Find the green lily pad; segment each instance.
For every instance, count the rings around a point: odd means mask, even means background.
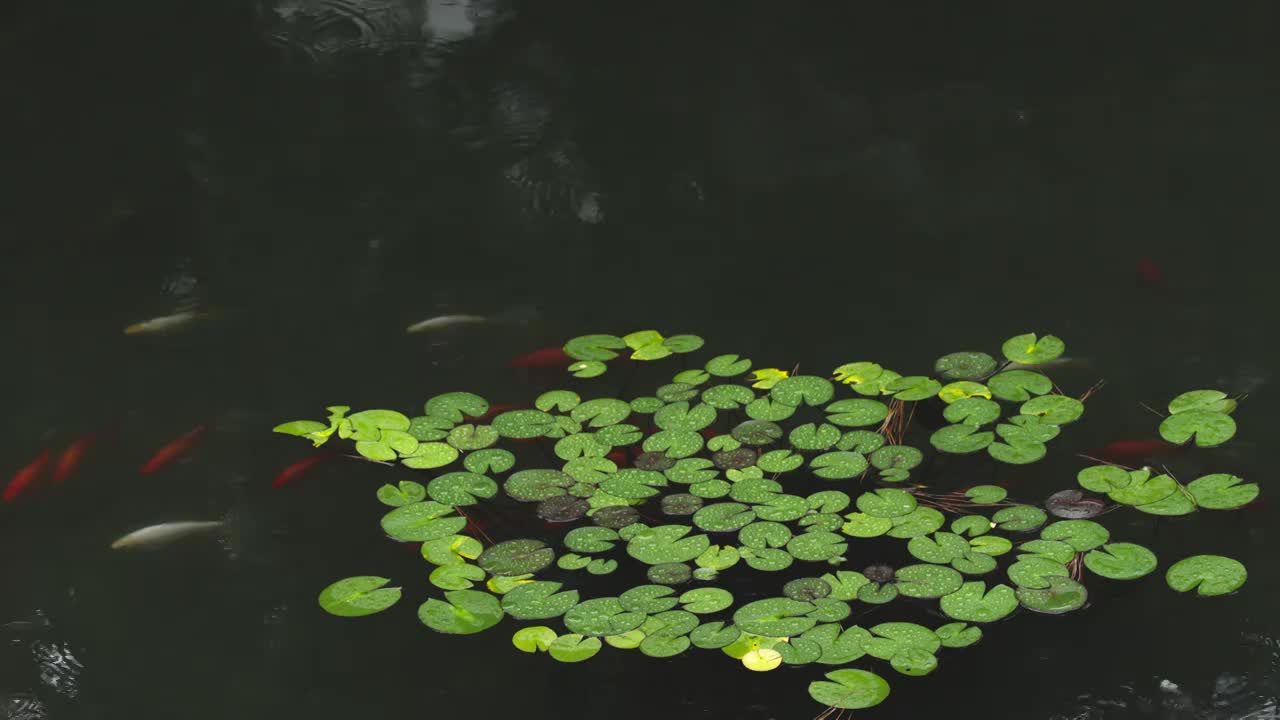
[[[446,419],[454,423],[460,423],[464,421],[464,416],[475,417],[480,417],[487,413],[490,407],[488,401],[481,396],[465,392],[451,392],[436,396],[427,401],[424,406],[424,414]]]
[[[557,426],[555,417],[545,412],[538,410],[513,410],[499,414],[493,418],[491,427],[503,437],[517,439],[529,439],[548,435],[553,432]]]
[[[869,582],[861,587],[860,587],[857,593],[857,600],[863,603],[870,604],[885,604],[895,599],[900,595],[897,586],[892,583]]]
[[[785,405],[796,407],[801,405],[818,406],[824,405],[830,401],[834,395],[834,387],[830,381],[819,376],[797,375],[782,380],[772,387],[770,391],[770,397],[774,400]]]
[[[1045,540],[1055,540],[1065,542],[1078,552],[1085,552],[1105,544],[1109,538],[1109,532],[1104,526],[1089,520],[1062,520],[1051,524],[1041,531],[1040,537]]]
[[[805,616],[814,610],[814,604],[781,597],[755,601],[740,607],[734,614],[734,624],[744,632],[771,637],[786,637],[800,634],[817,624],[815,620]]]
[[[583,457],[566,462],[562,471],[579,483],[594,485],[600,484],[618,470],[616,464],[607,458],[599,457]],[[570,492],[574,492],[571,487]]]
[[[670,587],[659,585],[642,585],[630,589],[618,596],[619,603],[623,610],[629,612],[642,613],[648,615],[664,612],[675,607],[679,601]]]
[[[423,542],[455,534],[466,526],[466,517],[443,517],[453,511],[450,506],[434,502],[419,502],[398,507],[382,517],[380,524],[386,534],[399,540],[411,542]]]
[[[847,479],[855,477],[866,471],[868,467],[868,462],[862,454],[855,452],[842,452],[838,451],[825,453],[816,457],[811,461],[810,466],[817,477],[834,480]]]
[[[1166,581],[1169,587],[1180,593],[1195,589],[1200,596],[1216,596],[1233,592],[1244,584],[1247,578],[1247,572],[1245,566],[1232,558],[1215,555],[1196,555],[1185,558],[1170,566],[1166,573]]]
[[[456,424],[446,419],[428,415],[413,417],[406,432],[421,442],[441,440],[447,437],[448,431]]]
[[[732,546],[712,545],[694,559],[695,563],[701,568],[706,568],[718,571],[726,570],[736,564],[740,558],[738,550]]]
[[[581,378],[591,378],[600,376],[606,372],[607,367],[603,362],[595,361],[579,361],[568,366],[567,370],[576,377]]]
[[[1217,510],[1234,509],[1252,502],[1260,492],[1257,483],[1244,483],[1242,478],[1226,473],[1217,473],[1203,476],[1189,483],[1187,489],[1200,507]]]
[[[872,465],[881,470],[899,469],[908,470],[917,466],[923,461],[923,454],[914,447],[902,445],[887,445],[877,450],[870,455],[869,460]]]
[[[1173,478],[1167,475],[1156,475],[1137,480],[1120,489],[1110,491],[1108,495],[1114,502],[1133,505],[1140,505],[1157,502],[1177,492],[1178,484]]]
[[[1195,512],[1196,504],[1192,496],[1185,488],[1178,486],[1175,492],[1163,499],[1156,502],[1133,506],[1135,509],[1145,513],[1162,516],[1176,516],[1185,515]]]
[[[699,534],[686,537],[692,528],[682,525],[665,525],[647,529],[632,537],[627,546],[628,554],[646,564],[681,563],[695,559],[711,545],[706,535]]]
[[[784,570],[791,566],[794,560],[793,556],[785,550],[772,548],[764,549],[757,549],[746,547],[740,551],[743,561],[750,567],[761,572],[774,572]]]
[[[469,506],[480,502],[477,498],[486,499],[494,497],[498,491],[497,483],[485,476],[467,472],[452,472],[435,478],[428,483],[427,490],[432,500],[449,506]]]
[[[486,549],[477,560],[477,564],[493,575],[507,576],[538,572],[551,564],[555,558],[554,550],[541,541],[530,539],[517,539],[498,543]]]
[[[1046,443],[1056,437],[1060,432],[1059,426],[1047,422],[1037,415],[1015,415],[1009,418],[1008,422],[997,425],[995,433],[1011,445],[1020,442]]]
[[[487,575],[485,571],[477,566],[466,563],[440,565],[430,573],[429,580],[432,584],[444,590],[458,590],[472,588],[475,582],[483,581]]]
[[[562,347],[565,353],[576,360],[605,362],[617,357],[618,353],[613,351],[628,347],[623,339],[614,335],[600,334],[592,334],[576,337],[570,340]]]
[[[1083,607],[1087,601],[1088,595],[1086,588],[1078,582],[1068,577],[1050,577],[1047,587],[1035,589],[1024,587],[1017,588],[1016,595],[1020,603],[1028,609],[1045,614],[1060,614],[1072,611]]]
[[[733,644],[742,636],[742,632],[732,624],[727,625],[722,621],[714,621],[699,625],[689,636],[693,646],[703,649],[720,649]]]
[[[785,546],[793,537],[793,533],[787,526],[777,522],[765,521],[761,521],[750,524],[739,532],[739,541],[743,546],[754,549],[777,548]]]
[[[384,588],[391,580],[375,576],[357,576],[343,579],[328,586],[319,595],[318,602],[322,609],[331,614],[344,617],[356,617],[370,615],[383,611],[398,602],[401,596],[401,588]]]
[[[665,487],[668,482],[666,476],[656,471],[628,468],[619,471],[601,482],[600,487],[605,491],[617,497],[632,500],[641,500],[658,494],[658,488]]]
[[[478,557],[484,549],[482,544],[473,538],[463,535],[449,535],[422,542],[421,553],[426,561],[438,565],[457,565]]]
[[[977,426],[970,424],[954,424],[941,427],[930,436],[930,444],[940,451],[956,454],[966,454],[976,452],[984,449],[991,444],[994,439],[994,433],[979,430]]]
[[[1207,410],[1192,409],[1179,412],[1166,418],[1159,426],[1159,432],[1162,438],[1168,442],[1180,445],[1194,437],[1196,447],[1214,447],[1220,445],[1233,437],[1236,431],[1236,422],[1229,416],[1224,413]]]
[[[750,403],[756,399],[753,391],[749,388],[739,385],[725,385],[714,386],[703,391],[701,396],[702,402],[711,407],[723,410],[736,410]]]
[[[934,631],[943,647],[954,648],[968,647],[978,642],[982,636],[981,628],[961,622],[946,623]]]
[[[446,443],[434,442],[422,442],[415,449],[412,454],[401,459],[402,464],[413,469],[432,469],[447,466],[456,460],[459,455],[458,449]]]
[[[893,527],[892,519],[872,516],[860,512],[846,515],[847,522],[842,525],[841,532],[849,536],[866,538],[877,537],[886,533]]]
[[[608,398],[602,398],[584,402],[574,407],[570,414],[571,418],[580,423],[585,423],[594,428],[601,428],[619,423],[630,415],[632,411],[629,403],[620,400]]]
[[[379,441],[362,440],[355,443],[355,450],[362,456],[372,460],[383,462],[387,462],[396,460],[398,456],[395,450],[389,444]]]
[[[953,402],[945,408],[943,415],[949,423],[974,426],[980,426],[994,421],[999,418],[1001,411],[999,404],[983,397],[970,397]]]
[[[991,391],[987,386],[977,382],[961,380],[949,383],[941,388],[938,393],[938,397],[946,403],[951,404],[966,399],[976,398],[991,399]]]
[[[723,502],[705,506],[694,514],[693,519],[694,524],[701,529],[711,532],[730,532],[739,530],[752,522],[756,519],[756,515],[749,505],[739,503]]]
[[[999,503],[1007,497],[1007,491],[1003,487],[992,485],[980,485],[969,488],[964,495],[972,502],[979,505]]]
[[[432,598],[423,603],[418,610],[418,616],[421,622],[437,632],[452,634],[473,634],[492,627],[502,620],[504,612],[497,597],[485,592],[473,590],[454,590],[445,593],[446,602]]]
[[[1216,390],[1196,390],[1180,394],[1169,403],[1168,408],[1171,415],[1191,410],[1199,410],[1229,414],[1236,408],[1236,401],[1228,397],[1226,393]]]
[[[835,448],[840,451],[851,451],[866,455],[872,453],[885,445],[886,441],[883,436],[873,432],[864,430],[854,430],[845,433]]]
[[[556,562],[557,567],[562,569],[571,571],[585,569],[590,563],[592,558],[574,553],[566,553],[558,558]]]
[[[678,459],[688,457],[702,449],[704,442],[702,435],[693,431],[662,430],[645,439],[641,447],[646,451],[651,452],[663,451],[670,457]]]
[[[532,653],[539,651],[547,651],[557,637],[557,633],[549,627],[543,626],[524,627],[513,635],[512,642],[515,647],[523,652]]]
[[[498,441],[499,437],[498,432],[488,425],[475,425],[465,424],[452,428],[447,437],[447,443],[457,449],[468,451],[480,450],[489,447]]]
[[[998,511],[992,516],[992,520],[1000,528],[1007,531],[1028,531],[1036,529],[1045,523],[1048,515],[1038,507],[1023,505],[1011,506]]]
[[[930,534],[945,524],[945,517],[938,511],[932,508],[923,506],[916,508],[909,514],[892,518],[893,526],[886,534],[892,537],[903,539]]]
[[[1084,558],[1084,564],[1092,572],[1103,577],[1118,580],[1130,580],[1142,577],[1155,570],[1157,566],[1157,558],[1152,552],[1143,546],[1131,543],[1111,543],[1087,553]]]
[[[793,537],[787,544],[786,549],[792,556],[801,561],[814,562],[826,560],[841,556],[847,549],[848,545],[840,535],[829,532],[809,532]]]
[[[1032,540],[1022,543],[1018,548],[1020,552],[1043,557],[1063,565],[1067,563],[1075,556],[1076,552],[1072,546],[1062,541],[1038,540]]]
[[[730,432],[733,437],[746,445],[759,446],[775,442],[783,436],[783,429],[774,422],[758,420],[749,420],[738,425]]]
[[[696,335],[686,334],[682,334],[669,337],[662,341],[663,345],[675,353],[686,353],[693,352],[701,348],[704,344],[704,339]]]
[[[997,361],[987,353],[974,351],[953,352],[938,358],[935,362],[934,371],[942,377],[948,380],[978,380],[987,376],[997,368]]]
[[[587,637],[574,633],[558,636],[548,647],[548,652],[552,658],[560,662],[568,663],[585,661],[598,653],[602,647],[601,640],[597,637]]]
[[[566,461],[584,457],[599,458],[608,454],[612,448],[609,444],[597,440],[596,436],[590,433],[579,433],[565,436],[555,443],[554,450],[556,456]]]
[[[576,528],[568,532],[563,539],[564,545],[570,550],[577,553],[594,553],[607,552],[613,549],[614,545],[619,539],[617,531],[607,527],[589,526]]]
[[[1043,364],[1058,358],[1065,351],[1065,344],[1058,338],[1051,335],[1039,337],[1033,332],[1012,337],[1002,344],[1002,352],[1008,360],[1025,365]]]
[[[534,405],[536,409],[545,412],[557,411],[566,413],[571,411],[581,403],[581,397],[575,392],[567,390],[551,390],[543,393],[536,398]]]
[[[401,481],[398,486],[384,485],[377,490],[377,498],[385,504],[394,507],[399,507],[419,502],[426,498],[426,488],[418,483],[410,481]]]
[[[1024,415],[1028,415],[1041,418],[1043,422],[1054,425],[1061,425],[1070,423],[1079,418],[1084,412],[1084,404],[1077,399],[1061,395],[1051,394],[1034,398],[1023,403],[1020,407],[1019,412]]]
[[[467,471],[478,474],[492,473],[496,474],[508,471],[516,464],[515,456],[509,451],[502,449],[487,449],[468,453],[464,460],[463,465]]]
[[[1127,488],[1132,480],[1130,473],[1122,468],[1112,465],[1095,465],[1082,469],[1077,475],[1077,481],[1081,487],[1094,492],[1106,493]]]
[[[970,551],[969,542],[962,537],[953,533],[939,532],[930,537],[920,536],[911,538],[908,544],[908,552],[913,556],[926,562],[938,564],[947,564],[958,558],[965,557]]]
[[[900,593],[905,596],[919,598],[938,598],[956,591],[963,585],[963,579],[960,573],[948,567],[937,565],[913,565],[897,569],[895,576],[895,581]]]
[[[725,354],[714,357],[706,363],[705,368],[710,374],[721,377],[742,376],[751,369],[751,361],[734,354]]]
[[[994,622],[1012,613],[1018,607],[1018,599],[1013,589],[1003,584],[994,586],[988,591],[983,581],[971,581],[965,583],[959,590],[940,598],[940,607],[945,614],[955,620],[974,623]]]
[[[905,376],[896,379],[886,384],[885,389],[890,392],[894,393],[893,397],[898,400],[909,401],[915,401],[924,400],[932,397],[938,393],[942,387],[940,383],[926,376]]]
[[[682,383],[676,382],[667,384],[659,387],[655,393],[656,397],[663,403],[669,403],[685,401],[689,401],[697,397],[699,392],[696,386],[686,383]]]
[[[1042,459],[1048,453],[1045,445],[1039,442],[1022,440],[1017,442],[1005,443],[996,442],[989,445],[986,450],[993,459],[1010,464],[1028,464]]]
[[[719,588],[700,588],[685,592],[679,598],[679,602],[687,612],[698,614],[708,614],[718,612],[732,606],[734,598],[729,591]]]
[[[614,597],[603,597],[582,602],[566,612],[564,618],[565,626],[572,632],[586,636],[600,636],[621,634],[640,627],[646,619],[645,613],[625,610],[619,598]]]
[[[700,369],[689,369],[677,373],[673,378],[673,382],[685,383],[693,385],[699,385],[706,382],[710,379],[711,375],[704,370]]]
[[[543,500],[537,507],[536,514],[539,518],[549,523],[564,523],[571,522],[585,517],[592,507],[590,501],[577,497],[561,496]],[[590,496],[594,499],[596,495]]]
[[[1006,572],[1010,580],[1018,586],[1033,589],[1042,589],[1050,586],[1050,579],[1056,577],[1068,577],[1069,571],[1065,565],[1039,555],[1022,555],[1018,561],[1009,566]]]
[[[668,404],[656,412],[653,417],[654,423],[663,430],[684,431],[696,431],[701,430],[712,424],[716,418],[716,409],[707,404],[699,404],[690,408],[689,403],[681,401]]]
[[[510,497],[523,502],[537,502],[567,494],[568,490],[575,482],[571,476],[559,471],[547,469],[531,469],[516,472],[509,477],[504,484],[504,490]]]
[[[661,563],[650,566],[646,574],[647,579],[652,583],[671,585],[678,585],[688,582],[693,576],[693,570],[685,563]]]
[[[800,578],[787,582],[783,587],[783,595],[794,600],[809,602],[829,596],[832,591],[831,586],[822,578],[809,577]]]
[[[796,407],[784,404],[769,397],[762,397],[754,400],[746,405],[745,411],[748,416],[754,420],[771,422],[784,420],[792,416],[796,412]]]
[[[804,465],[804,457],[787,449],[781,449],[765,453],[759,457],[756,463],[764,472],[777,474],[794,471]]]
[[[841,437],[841,431],[833,425],[826,424],[816,425],[812,423],[806,423],[793,429],[789,435],[789,440],[792,446],[800,450],[825,450],[835,445]]]
[[[559,617],[578,604],[579,595],[577,590],[561,591],[562,583],[550,581],[536,581],[531,583],[520,585],[504,594],[501,601],[503,610],[518,620],[540,620]]]
[[[826,674],[827,681],[817,681],[810,683],[808,690],[811,697],[821,705],[842,709],[862,709],[878,705],[890,694],[890,687],[884,679],[872,672],[856,669],[841,669]]]
[[[907,515],[916,509],[917,502],[914,496],[904,491],[893,488],[882,488],[877,490],[861,494],[855,501],[859,511],[873,517],[886,518],[893,518]]]
[[[759,456],[756,450],[750,448],[738,447],[731,450],[723,450],[715,453],[711,459],[719,469],[732,469],[741,470],[757,464]],[[730,436],[729,441],[736,442]],[[716,436],[720,438],[729,436]]]
[[[936,659],[933,654],[941,647],[941,641],[933,631],[927,628],[913,623],[899,622],[889,622],[876,625],[869,629],[873,636],[863,642],[866,652],[874,657],[890,661],[894,668],[903,674],[916,676],[926,674],[936,668]]]
[[[990,378],[988,384],[993,395],[1003,400],[1018,402],[1030,400],[1033,395],[1037,396],[1044,395],[1052,391],[1053,383],[1048,377],[1038,372],[1025,370],[1010,370],[998,374]]]
[[[888,415],[889,409],[883,402],[876,400],[854,398],[837,401],[826,406],[825,410],[828,414],[827,422],[844,427],[863,427],[881,424]]]
[[[625,446],[632,445],[642,440],[643,434],[638,427],[628,424],[616,424],[602,428],[595,433],[595,437],[600,442],[612,446]]]
[[[952,533],[974,537],[988,533],[995,524],[987,517],[979,515],[964,515],[953,520],[951,526]]]

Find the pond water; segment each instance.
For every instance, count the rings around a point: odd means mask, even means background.
[[[271,479],[309,452],[306,443],[269,432],[281,420],[321,416],[325,404],[415,409],[434,393],[469,389],[499,403],[524,403],[565,381],[559,371],[511,371],[509,359],[583,333],[653,328],[704,335],[710,347],[781,367],[825,368],[862,358],[923,374],[941,353],[972,348],[995,352],[1004,338],[1030,330],[1059,334],[1083,365],[1054,376],[1071,394],[1107,382],[1041,463],[997,472],[1015,495],[1032,503],[1072,484],[1083,453],[1116,440],[1153,438],[1158,420],[1148,412],[1183,390],[1211,386],[1239,396],[1239,436],[1221,449],[1178,454],[1168,468],[1184,479],[1219,470],[1267,485],[1267,410],[1280,343],[1270,324],[1279,287],[1262,251],[1277,235],[1280,100],[1267,29],[1280,20],[1273,4],[1243,1],[1209,19],[1163,7],[1074,17],[1021,7],[997,15],[747,2],[728,7],[502,0],[277,0],[261,3],[63,3],[14,11],[0,41],[7,92],[3,270],[9,417],[0,452],[6,474],[93,434],[79,466],[62,484],[43,483],[0,509],[0,714],[10,718],[531,717],[807,718],[821,711],[804,690],[825,666],[751,674],[718,653],[695,650],[665,661],[608,648],[589,662],[567,666],[510,647],[511,623],[470,638],[430,633],[412,614],[432,589],[419,556],[381,536],[375,488],[415,472],[347,460],[322,465],[281,489]],[[919,679],[874,663],[895,688],[887,702],[854,718],[1278,718],[1280,623],[1275,614],[1274,501],[1162,522],[1128,510],[1107,518],[1113,534],[1153,547],[1163,562],[1206,551],[1246,563],[1250,581],[1233,597],[1202,599],[1173,593],[1156,574],[1134,584],[1091,582],[1092,606],[1060,618],[1021,612]],[[390,611],[363,619],[335,619],[317,608],[316,593],[334,579],[366,573],[396,578],[406,597]],[[116,536],[155,522],[220,519],[232,529],[228,538],[191,538],[152,552],[111,551]],[[125,326],[193,306],[211,312],[177,333],[124,335]],[[406,325],[448,312],[497,316],[497,322],[409,336]],[[175,462],[154,473],[138,470],[159,448],[200,426],[207,429]],[[490,534],[519,538],[541,527],[511,516],[489,522]]]

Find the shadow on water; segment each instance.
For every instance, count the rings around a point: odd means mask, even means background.
[[[1154,418],[1141,408],[1191,386],[1247,393],[1232,448],[1185,460],[1181,472],[1264,476],[1265,405],[1279,348],[1266,320],[1277,301],[1272,267],[1255,251],[1276,236],[1277,90],[1268,29],[1279,19],[1272,3],[1238,2],[1211,19],[1163,6],[1078,14],[1019,6],[994,13],[752,3],[724,8],[492,0],[268,0],[230,3],[53,4],[13,10],[0,38],[0,69],[13,106],[0,121],[8,146],[3,214],[8,423],[0,455],[11,470],[97,433],[70,479],[1,507],[0,708],[9,718],[343,717],[415,713],[557,717],[788,718],[813,716],[809,667],[751,676],[700,651],[664,661],[614,651],[570,667],[514,652],[504,631],[463,638],[428,633],[411,617],[425,584],[420,556],[379,536],[371,490],[398,472],[340,458],[277,490],[271,479],[307,450],[266,431],[281,419],[314,415],[324,403],[400,407],[440,392],[473,388],[496,402],[524,403],[556,383],[556,373],[510,371],[508,359],[581,333],[647,326],[704,334],[713,345],[781,365],[835,365],[856,356],[926,372],[931,357],[1033,328],[1059,333],[1089,365],[1078,392],[1102,376],[1108,383],[1062,450],[1016,479],[1032,501],[1060,488],[1081,466],[1072,453],[1152,432]],[[923,679],[890,675],[895,693],[874,717],[1215,718],[1276,718],[1278,672],[1270,507],[1159,525],[1161,559],[1211,550],[1242,559],[1253,574],[1237,597],[1205,601],[1173,594],[1158,580],[1096,588],[1091,608],[1062,619],[1021,614]],[[349,623],[322,614],[314,597],[332,579],[361,573],[418,579],[394,611]],[[110,552],[109,542],[130,529],[168,520],[226,520],[228,531],[146,553]],[[405,326],[442,313],[507,314],[523,320],[406,336]],[[201,425],[208,431],[170,466],[139,474],[156,449]],[[191,310],[200,319],[172,334],[121,334],[128,324]],[[1144,516],[1114,526],[1141,543],[1158,529]]]

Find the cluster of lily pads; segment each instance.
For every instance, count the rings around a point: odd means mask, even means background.
[[[719,651],[757,672],[788,665],[844,666],[871,657],[908,676],[931,673],[942,648],[963,648],[982,639],[982,627],[1023,609],[1056,615],[1087,605],[1086,575],[1128,582],[1155,572],[1160,562],[1150,548],[1112,539],[1107,528],[1090,518],[1126,506],[1155,516],[1239,508],[1257,498],[1258,486],[1220,472],[1183,484],[1167,473],[1100,463],[1079,470],[1077,487],[1053,494],[1043,505],[1014,501],[1004,488],[990,483],[933,493],[924,483],[932,456],[984,452],[1001,463],[1024,464],[1041,459],[1062,427],[1082,417],[1087,399],[1068,396],[1035,367],[1059,358],[1065,347],[1057,337],[1025,334],[1004,342],[1001,361],[983,352],[956,352],[937,359],[932,376],[900,374],[869,361],[841,364],[826,377],[753,366],[749,359],[726,353],[677,374],[647,397],[583,397],[590,389],[545,391],[527,408],[491,414],[487,399],[456,391],[428,399],[420,415],[330,406],[327,421],[295,420],[274,429],[322,444],[337,434],[366,458],[431,472],[425,484],[408,480],[379,488],[376,498],[392,509],[380,519],[383,532],[397,541],[420,543],[431,583],[445,592],[419,605],[419,621],[438,632],[471,635],[512,619],[530,624],[513,633],[514,647],[565,662],[587,660],[606,645],[664,659],[694,648]],[[628,348],[633,361],[646,362],[699,350],[703,339],[648,330],[623,336],[597,334],[574,338],[565,345],[576,378],[598,378]],[[1174,397],[1159,431],[1168,442],[1211,447],[1233,436],[1235,401],[1214,390],[1197,390]],[[557,546],[536,538],[493,539],[470,530],[468,508],[501,497],[533,505],[539,519],[567,529]],[[1208,596],[1233,592],[1247,579],[1243,565],[1227,557],[1197,554],[1168,566],[1165,580],[1172,589]],[[811,697],[830,708],[855,709],[878,705],[889,693],[889,683],[867,668],[840,668],[809,685]],[[387,577],[355,576],[331,584],[319,596],[320,607],[337,616],[362,616],[386,610],[402,597]],[[588,597],[543,573],[613,574],[627,557],[647,567],[645,582],[615,596]],[[867,610],[902,598],[933,603],[951,621],[936,627],[892,620],[865,627],[847,622],[857,606]],[[912,562],[859,564],[850,540],[901,539]],[[918,447],[906,443],[915,404],[936,404],[946,422]],[[517,468],[519,454],[556,458],[555,467]],[[741,584],[748,570],[796,578]],[[527,452],[541,442],[551,454]]]

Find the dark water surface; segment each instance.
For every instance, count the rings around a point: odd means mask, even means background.
[[[430,633],[412,614],[431,589],[420,557],[380,536],[375,487],[415,473],[351,461],[325,464],[283,490],[269,487],[277,471],[307,454],[306,444],[267,432],[280,420],[319,416],[326,403],[415,410],[431,394],[464,389],[516,404],[564,383],[559,373],[512,373],[508,359],[582,333],[654,328],[705,335],[713,352],[739,352],[769,366],[819,368],[869,358],[905,372],[928,372],[936,355],[965,348],[996,350],[1002,338],[1031,329],[1059,334],[1089,367],[1054,376],[1073,395],[1105,377],[1106,386],[1039,464],[998,470],[1019,498],[1034,502],[1073,483],[1081,452],[1115,440],[1152,438],[1158,420],[1142,408],[1198,386],[1250,394],[1236,413],[1241,433],[1224,448],[1174,457],[1169,468],[1184,480],[1218,470],[1270,485],[1264,457],[1275,427],[1267,418],[1279,345],[1272,323],[1280,289],[1266,251],[1279,235],[1280,97],[1270,37],[1280,15],[1270,2],[1242,2],[1198,16],[1156,5],[1097,13],[1011,4],[1000,12],[747,3],[427,2],[279,2],[66,3],[9,12],[1,36],[6,192],[0,197],[8,420],[0,449],[5,474],[90,432],[105,433],[70,480],[0,507],[0,714],[15,718],[522,717],[808,718],[821,710],[804,692],[818,665],[753,675],[719,653],[695,650],[665,661],[611,649],[572,667],[512,649],[512,623],[474,637]],[[1091,581],[1092,606],[1063,618],[1020,612],[971,649],[943,652],[934,675],[908,679],[875,662],[894,690],[873,718],[1272,718],[1280,691],[1274,501],[1248,510],[1161,521],[1134,512],[1107,516],[1114,537],[1152,546],[1162,563],[1204,551],[1241,559],[1252,575],[1236,596],[1206,600],[1174,594],[1157,573],[1133,584]],[[331,580],[360,573],[396,577],[406,597],[388,613],[353,621],[325,616],[314,597]],[[193,539],[150,553],[111,552],[112,539],[143,524],[226,517],[236,530],[227,542]],[[169,336],[124,336],[122,327],[190,304],[217,311],[208,321]],[[406,324],[446,312],[518,314],[523,322],[408,336]],[[201,423],[210,429],[181,461],[153,475],[137,471],[154,450]],[[857,619],[939,620],[889,606]],[[511,520],[490,530],[516,538],[530,531]],[[640,380],[651,388],[674,372],[668,363]]]

